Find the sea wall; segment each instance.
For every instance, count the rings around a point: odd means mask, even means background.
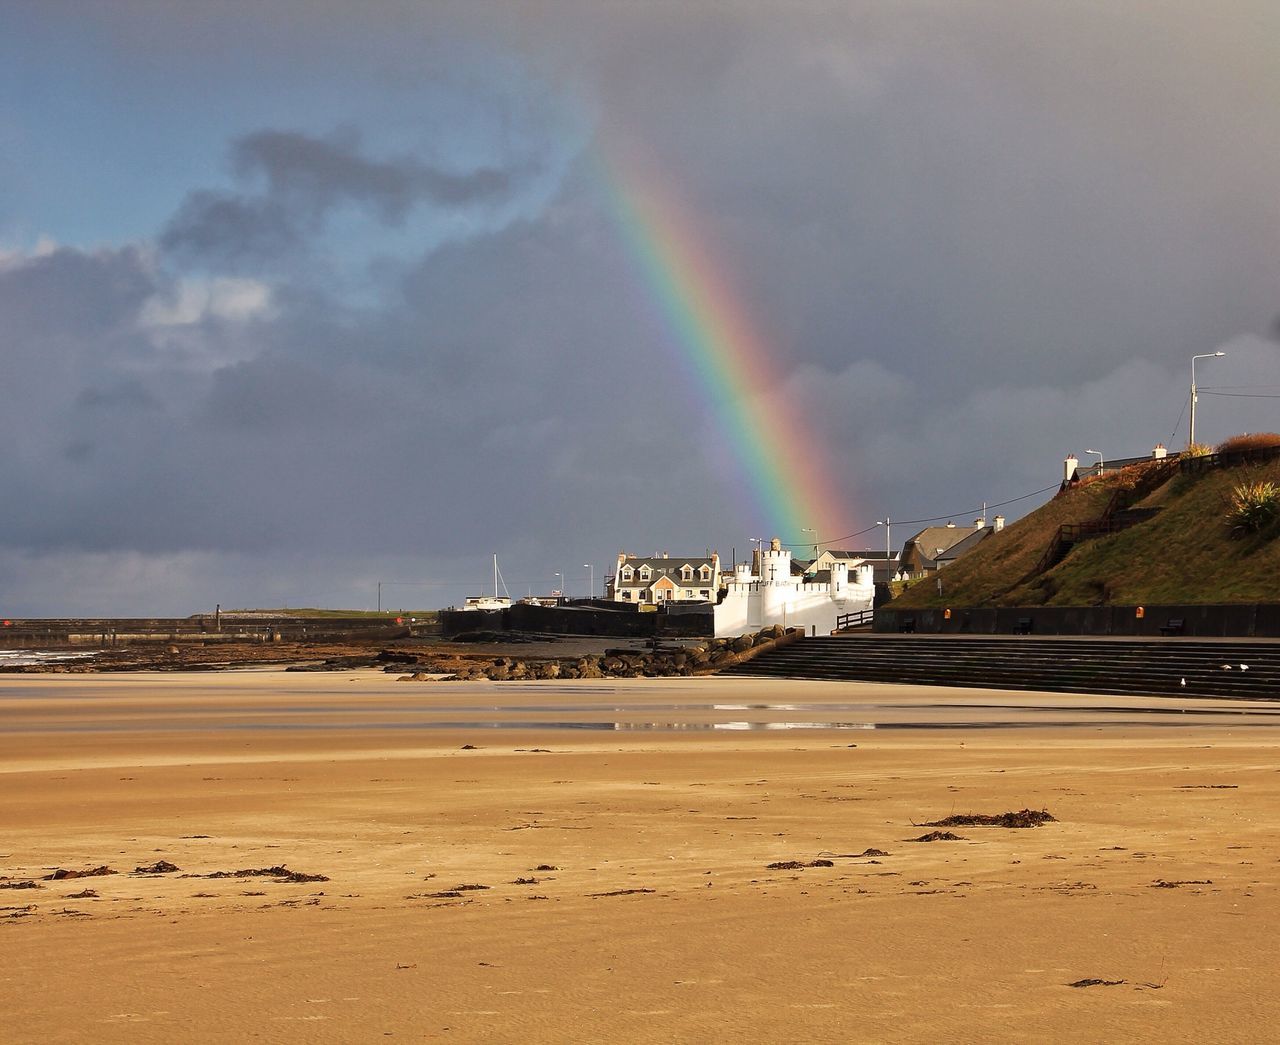
[[[874,632],[913,631],[919,633],[954,634],[1015,634],[1025,632],[1041,635],[1160,636],[1171,621],[1182,621],[1181,635],[1203,637],[1280,638],[1280,604],[1228,605],[1158,605],[1150,606],[950,608],[896,609],[890,604],[875,610]]]

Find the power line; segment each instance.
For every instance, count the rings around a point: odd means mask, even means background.
[[[1169,443],[1173,443],[1177,432],[1186,411],[1187,406],[1190,401],[1190,391],[1185,397],[1177,420],[1169,438]]]
[[[895,524],[908,525],[940,521],[944,519],[949,519],[1009,505],[1059,488],[1060,484],[1055,484],[1005,501],[928,518],[901,520],[894,520]],[[833,545],[862,535],[878,528],[879,523],[851,534],[828,540],[784,543],[785,547],[803,547],[817,545]]]
[[[1202,391],[1199,394],[1210,395],[1225,397],[1256,398],[1265,398],[1269,399],[1280,398],[1280,394],[1255,393],[1222,392]]]

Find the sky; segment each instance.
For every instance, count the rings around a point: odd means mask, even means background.
[[[402,0],[232,0],[203,4],[0,0],[0,615],[173,615],[251,607],[438,608],[491,589],[494,552],[510,594],[598,591],[619,552],[747,555],[754,539],[882,548],[888,516],[895,546],[930,520],[970,523],[986,503],[1013,519],[1046,500],[1067,453],[1128,457],[1185,444],[1192,355],[1226,352],[1196,363],[1199,442],[1280,427],[1280,8],[1271,0],[1211,6],[1189,0],[887,0],[826,3]]]

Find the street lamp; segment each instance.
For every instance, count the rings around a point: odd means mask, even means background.
[[[557,606],[563,600],[565,591],[564,576],[560,571],[553,574],[557,579],[557,587],[558,591],[557,600]]]
[[[891,570],[891,528],[890,519],[887,514],[885,520],[876,522],[877,526],[884,526],[886,530],[886,558],[885,569],[886,583],[892,579]]]
[[[1085,452],[1089,454],[1095,454],[1099,457],[1098,468],[1098,475],[1101,476],[1104,472],[1104,467],[1103,454],[1099,451],[1091,449],[1086,449]]]
[[[1188,447],[1195,443],[1195,418],[1197,398],[1195,375],[1195,360],[1203,358],[1215,358],[1224,356],[1226,352],[1218,351],[1213,353],[1199,354],[1191,356],[1191,373],[1190,406],[1189,426]]]
[[[816,530],[813,528],[802,528],[801,533],[816,534]],[[818,554],[818,545],[816,541],[816,535],[813,539],[813,545],[815,556]]]
[[[594,598],[594,568],[593,564],[583,564],[583,567],[589,570],[589,587],[588,598]]]

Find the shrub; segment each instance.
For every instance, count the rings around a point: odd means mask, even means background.
[[[1270,481],[1251,481],[1235,486],[1228,501],[1228,521],[1237,535],[1260,533],[1272,527],[1280,516],[1280,486]]]
[[[1213,448],[1206,444],[1198,443],[1190,443],[1180,455],[1184,458],[1207,456],[1213,452]]]
[[[1222,453],[1226,452],[1268,448],[1280,445],[1280,434],[1267,432],[1261,433],[1248,433],[1231,437],[1218,445],[1217,452]]]

